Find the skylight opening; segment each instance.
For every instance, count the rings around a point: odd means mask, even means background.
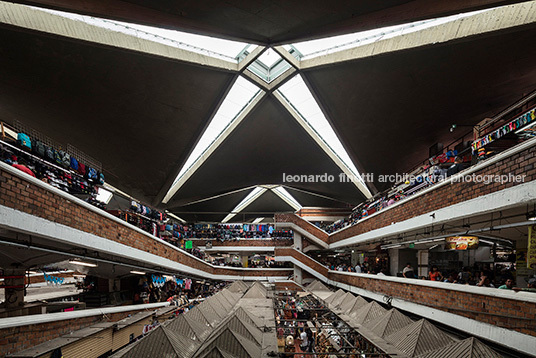
[[[300,203],[283,187],[279,186],[271,190],[273,191],[286,202],[296,210],[298,210],[302,209],[302,207]]]
[[[95,199],[105,204],[108,204],[110,201],[113,195],[113,193],[99,186],[97,195]]]
[[[258,87],[245,79],[241,76],[239,76],[219,108],[209,125],[205,131],[176,178],[174,184],[178,181],[205,152],[210,146],[228,127],[243,111],[247,106],[261,91]]]
[[[207,36],[194,34],[173,30],[112,20],[55,10],[36,7],[31,8],[47,12],[74,20],[84,22],[91,25],[134,36],[135,37],[152,41],[217,58],[234,63],[238,62],[237,56],[242,52],[246,46],[253,46],[247,49],[251,52],[256,46],[241,42],[228,40]]]
[[[355,179],[364,184],[363,180],[354,164],[331,126],[325,117],[317,103],[300,75],[297,75],[282,86],[278,91],[298,113],[302,118],[307,123],[344,164],[351,173]]]
[[[269,48],[260,56],[258,58],[259,61],[269,68],[273,66],[274,64],[282,59],[282,57],[276,52],[273,49]]]
[[[222,221],[222,223],[226,223],[239,213],[241,211],[254,201],[268,190],[269,189],[267,189],[263,187],[257,186],[231,211],[231,213],[226,216]]]
[[[361,46],[378,41],[418,31],[437,26],[463,18],[472,16],[493,9],[486,9],[433,19],[419,21],[364,31],[351,34],[342,35],[296,43],[292,45],[304,55],[300,58],[304,60]]]

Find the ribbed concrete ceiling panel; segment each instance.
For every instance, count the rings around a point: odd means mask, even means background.
[[[150,202],[174,175],[205,127],[212,111],[233,80],[234,74],[126,51],[32,33],[17,32],[10,28],[0,28],[0,64],[3,73],[0,82],[0,118],[8,122],[17,120],[64,145],[70,143],[88,155],[102,162],[107,182],[142,200]]]
[[[255,108],[180,189],[175,195],[174,200],[193,200],[256,185],[269,184],[285,184],[282,174],[301,175],[333,175],[333,182],[317,182],[291,183],[293,187],[314,192],[340,200],[356,204],[363,200],[363,196],[353,184],[339,182],[340,169],[282,106],[272,97],[268,97]]]
[[[405,51],[400,51],[305,71],[303,76],[325,109],[336,131],[352,157],[360,163],[365,171],[373,174],[377,188],[385,188],[389,185],[378,181],[380,175],[403,173],[427,158],[430,146],[441,141],[445,146],[471,130],[466,127],[459,127],[453,132],[448,131],[452,124],[465,125],[474,125],[486,117],[497,113],[534,89],[536,47],[528,45],[536,36],[536,29],[523,27],[507,32],[501,32],[469,38],[465,41],[431,46]],[[472,140],[471,132],[464,140]]]

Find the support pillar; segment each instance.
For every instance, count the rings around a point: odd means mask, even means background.
[[[303,251],[303,242],[301,234],[294,232],[293,234],[294,244],[294,248],[295,248],[300,251]]]
[[[5,288],[5,303],[4,307],[9,309],[12,308],[22,308],[24,304],[24,298],[25,274],[26,270],[17,268],[18,269],[5,269],[4,272],[5,279],[4,280],[4,285],[9,288]]]
[[[302,269],[295,265],[294,266],[294,281],[299,284],[302,284],[303,278]]]

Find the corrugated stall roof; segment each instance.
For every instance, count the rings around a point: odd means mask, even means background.
[[[223,317],[219,315],[209,303],[205,302],[204,302],[196,307],[199,311],[204,317],[210,325],[214,327],[216,325],[221,321]]]
[[[413,323],[413,320],[396,309],[392,309],[379,319],[379,321],[374,325],[370,329],[373,333],[382,338],[390,335],[396,332]]]
[[[338,310],[344,313],[346,313],[352,308],[356,298],[352,293],[348,292],[345,297],[340,304],[338,308]]]
[[[183,315],[187,321],[189,325],[201,342],[202,341],[206,340],[212,331],[213,329],[208,323],[204,323],[195,315],[190,315],[191,310]],[[199,312],[198,316],[203,317]]]
[[[202,341],[201,337],[197,336],[195,331],[190,324],[190,321],[185,318],[187,317],[183,314],[169,321],[162,324],[165,325],[171,330],[194,341]]]
[[[177,358],[182,358],[187,356],[181,354],[177,351],[178,347],[175,341],[178,335],[172,335],[176,337],[171,338],[170,331],[166,331],[161,325],[151,331],[149,334],[133,346],[130,350],[126,351],[122,358],[156,357]]]
[[[418,358],[490,358],[502,358],[503,356],[499,354],[489,347],[474,337],[472,337],[461,341],[452,343],[444,347],[420,356]]]
[[[341,289],[338,290],[327,298],[325,301],[326,304],[328,304],[328,306],[334,302],[334,300],[335,300],[341,297],[345,292]]]
[[[234,314],[241,318],[243,320],[259,328],[263,326],[263,324],[262,319],[261,319],[249,311],[245,310],[241,305],[235,312]]]
[[[364,307],[370,303],[362,297],[361,296],[357,296],[354,301],[354,304],[351,309],[347,312],[345,313],[350,317],[355,318],[358,314],[360,310]]]
[[[208,340],[200,349],[200,350],[194,357],[211,357],[212,352],[215,348],[220,350],[222,352],[226,352],[230,357],[237,358],[260,358],[261,354],[261,347],[247,338],[233,331],[228,327],[226,327]]]
[[[214,296],[213,296],[206,300],[207,304],[209,304],[213,307],[217,314],[223,317],[224,317],[230,312],[231,308],[226,307],[223,303]]]
[[[264,290],[256,284],[249,289],[243,297],[244,298],[266,298],[267,296],[267,292],[265,288],[264,289]]]
[[[315,280],[309,284],[306,288],[310,291],[329,291],[331,290],[320,281],[319,280]]]
[[[368,326],[375,325],[381,317],[385,314],[387,310],[377,303],[378,302],[373,301],[359,309],[354,316],[350,319],[350,323],[354,325],[363,325]]]
[[[399,331],[387,337],[386,340],[390,342],[405,353],[410,357],[415,357],[433,351],[457,341],[446,333],[435,326],[425,319],[422,319],[413,323]]]

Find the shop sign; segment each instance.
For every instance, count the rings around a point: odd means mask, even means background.
[[[189,240],[185,242],[185,249],[192,249],[193,247],[193,242],[190,240]]]
[[[528,242],[527,259],[527,265],[529,269],[536,269],[536,225],[532,225],[530,226],[529,227]]]
[[[447,237],[445,240],[446,242],[445,249],[448,250],[460,250],[475,249],[478,247],[479,241],[478,237],[472,236],[455,236],[451,237]]]
[[[527,257],[527,251],[526,247],[521,249],[516,249],[516,275],[519,276],[529,276],[530,274],[530,270],[528,269],[527,262],[528,262]]]

